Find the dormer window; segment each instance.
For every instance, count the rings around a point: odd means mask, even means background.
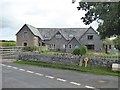
[[[44,37],[44,38],[48,38],[49,36],[45,34]]]
[[[56,34],[55,38],[56,37],[57,38],[61,38],[61,35],[60,34]]]
[[[88,40],[93,40],[93,35],[88,35]]]
[[[69,36],[69,40],[70,40],[75,36],[71,34],[70,34]]]

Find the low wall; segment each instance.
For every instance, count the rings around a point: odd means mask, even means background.
[[[18,60],[34,61],[39,61],[53,63],[58,64],[71,65],[75,65],[75,66],[79,65],[80,59],[80,57],[78,56],[62,55],[49,55],[34,53],[23,53],[19,55],[18,56]]]
[[[18,60],[34,61],[38,61],[39,63],[39,61],[52,63],[59,64],[69,65],[80,66],[84,65],[84,57],[72,55],[49,55],[34,53],[27,52],[25,53],[25,52],[18,55]],[[110,68],[112,67],[112,63],[116,63],[120,63],[119,60],[120,62],[120,59],[119,58],[105,57],[101,57],[89,56],[88,59],[88,66],[92,67],[93,66],[106,67]]]

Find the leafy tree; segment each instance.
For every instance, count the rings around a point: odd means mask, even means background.
[[[113,40],[113,42],[116,48],[120,51],[120,36],[119,36]]]
[[[79,2],[78,10],[82,10],[86,11],[86,12],[85,16],[81,18],[84,24],[88,25],[92,23],[93,21],[97,21],[99,24],[99,26],[97,30],[100,34],[102,39],[103,38],[113,36],[120,35],[120,2],[113,2],[115,3],[111,2]]]

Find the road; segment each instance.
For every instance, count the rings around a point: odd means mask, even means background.
[[[40,67],[27,65],[16,64],[11,62],[3,62],[0,66],[2,66],[2,88],[90,88],[94,89],[99,88],[118,88],[118,77],[114,76],[103,75],[99,75],[88,73],[79,72],[68,70],[64,70],[49,68]]]

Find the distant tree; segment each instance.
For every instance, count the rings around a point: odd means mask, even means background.
[[[119,50],[120,52],[120,36],[119,36],[113,40],[113,42],[115,46],[115,48]]]
[[[99,26],[97,30],[103,39],[106,37],[115,36],[113,35],[117,36],[115,35],[120,35],[120,2],[113,2],[115,3],[111,2],[79,2],[79,6],[77,8],[78,10],[82,10],[86,11],[85,16],[81,18],[84,24],[88,25],[92,23],[93,21],[97,21],[99,24]],[[73,4],[75,1],[73,0]]]

